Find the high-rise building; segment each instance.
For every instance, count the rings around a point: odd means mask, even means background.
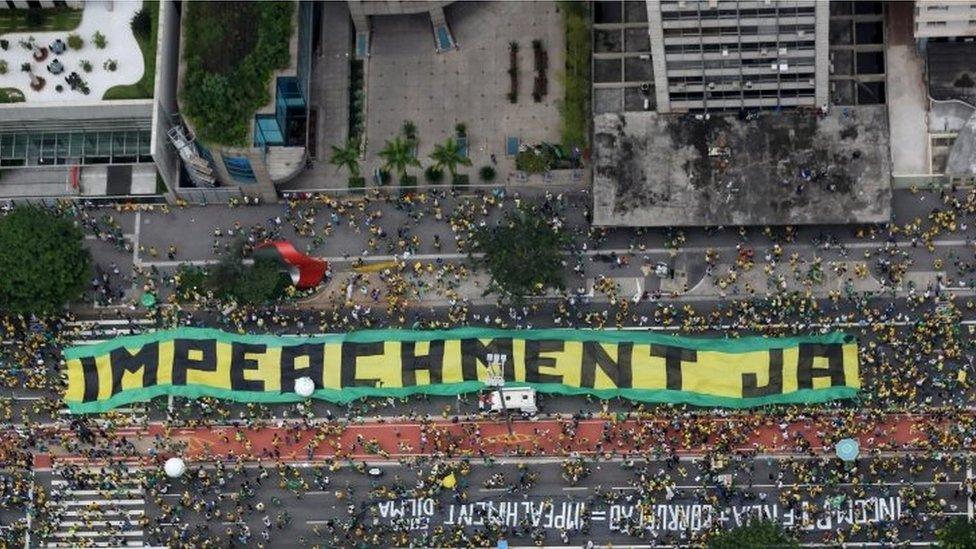
[[[804,106],[819,107],[828,104],[828,76],[829,4],[813,0],[701,0],[646,0],[653,67],[656,108],[659,113],[710,110],[729,110]]]
[[[951,1],[916,0],[914,10],[914,35],[916,39],[960,37],[965,36],[976,36],[976,2]]]

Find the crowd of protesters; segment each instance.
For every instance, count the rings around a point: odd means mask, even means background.
[[[972,338],[963,320],[972,316],[976,244],[966,233],[976,211],[976,192],[921,193],[931,208],[926,215],[885,225],[813,232],[791,228],[709,229],[708,235],[734,235],[735,245],[690,252],[682,231],[667,231],[663,241],[673,257],[684,253],[704,265],[703,280],[723,292],[714,300],[681,301],[688,288],[645,290],[632,297],[612,275],[616,270],[656,266],[642,231],[635,231],[623,251],[594,253],[614,235],[588,224],[587,196],[550,193],[532,198],[496,191],[465,196],[439,190],[391,197],[374,193],[359,197],[292,196],[276,216],[251,220],[247,204],[235,204],[241,221],[212,228],[212,253],[226,253],[240,239],[245,254],[266,239],[286,235],[311,254],[338,238],[365,244],[344,254],[351,269],[336,269],[322,294],[297,293],[273,306],[228,305],[203,292],[180,292],[180,271],[151,265],[162,250],[170,260],[181,260],[181,242],[145,247],[122,233],[123,208],[109,209],[82,204],[61,205],[56,211],[74,218],[96,239],[141,256],[146,263],[129,267],[115,263],[97,265],[88,295],[109,318],[133,321],[123,329],[136,333],[148,328],[136,319],[150,318],[152,328],[188,325],[219,327],[234,332],[321,333],[380,327],[422,328],[463,326],[612,328],[627,326],[669,327],[677,334],[730,337],[753,334],[790,335],[841,329],[859,339],[862,391],[857,400],[816,406],[782,406],[737,412],[611,403],[586,402],[579,413],[559,415],[560,433],[535,433],[549,445],[520,445],[519,457],[564,456],[562,479],[570,485],[586,478],[601,461],[629,464],[666,460],[667,471],[633,467],[633,484],[644,503],[674,497],[715,498],[704,486],[715,479],[702,473],[702,491],[680,490],[668,480],[681,452],[704,454],[693,466],[703,468],[722,455],[743,469],[768,448],[747,436],[762,426],[806,424],[803,437],[783,428],[794,458],[778,465],[781,471],[804,486],[802,495],[817,496],[822,485],[881,475],[911,479],[918,462],[939,464],[934,474],[957,477],[976,436],[976,423],[964,413],[972,404]],[[0,462],[8,466],[0,481],[0,511],[31,505],[36,532],[50,531],[58,523],[57,494],[31,485],[28,472],[36,454],[54,454],[56,473],[73,484],[111,492],[121,478],[136,474],[162,515],[112,527],[146,529],[156,542],[189,547],[272,546],[283,537],[306,546],[492,545],[502,533],[545,543],[545,532],[443,529],[420,534],[370,520],[371,507],[355,502],[344,518],[327,521],[296,541],[288,504],[300,505],[301,493],[339,467],[365,467],[351,458],[352,448],[338,448],[334,459],[309,473],[284,464],[277,447],[255,450],[253,455],[215,456],[179,484],[163,477],[157,462],[182,450],[162,434],[149,450],[138,448],[121,430],[137,421],[125,413],[80,419],[61,414],[64,379],[61,351],[91,328],[68,312],[58,318],[9,317],[0,320],[0,387],[28,398],[0,398]],[[420,458],[400,458],[422,478],[415,487],[377,485],[381,497],[414,497],[420,492],[464,500],[468,492],[439,485],[447,471],[463,475],[467,458],[492,463],[490,452],[478,452],[479,434],[469,422],[461,435],[438,428],[435,419],[466,421],[448,410],[441,414],[422,412],[426,399],[362,401],[319,415],[309,406],[232,405],[207,399],[172,408],[163,399],[147,405],[168,427],[234,425],[234,436],[246,441],[246,431],[287,417],[296,431],[315,429],[306,459],[314,456],[317,445],[336,444],[347,424],[373,416],[427,424]],[[476,231],[515,207],[531,210],[572,236],[566,260],[567,292],[523,306],[486,306],[481,299],[484,280],[468,262],[435,257],[444,250],[468,253]],[[925,490],[902,495],[911,508],[902,522],[826,533],[820,541],[838,544],[849,537],[892,544],[926,534],[941,524],[932,516],[956,512],[974,492],[971,481],[956,486],[960,501],[942,501]],[[866,447],[863,464],[851,470],[819,458],[841,436],[859,436]],[[916,416],[919,436],[910,444],[896,444],[879,421],[888,413]],[[605,421],[603,436],[589,441],[591,452],[579,454],[578,422],[587,418]],[[100,473],[58,464],[56,455],[77,455],[104,466]],[[262,496],[262,482],[288,486],[295,499],[271,501]],[[376,274],[353,270],[373,256],[397,258]],[[516,480],[494,477],[493,484],[528,491],[534,475],[526,473]],[[364,439],[356,444],[381,458],[402,451]],[[141,455],[156,464],[133,470],[107,464]],[[938,284],[912,285],[911,272],[939,272]],[[147,290],[162,296],[161,305],[147,310],[137,300]],[[799,487],[777,491],[782,504],[800,500]],[[172,213],[167,206],[142,207],[145,214],[163,219]],[[877,280],[876,290],[858,291],[857,280]],[[763,291],[754,286],[758,271],[769,280]],[[964,240],[964,245],[940,247],[939,240]],[[348,487],[334,492],[351,503]],[[11,527],[3,536],[20,535],[22,528]],[[635,538],[657,535],[637,528]]]

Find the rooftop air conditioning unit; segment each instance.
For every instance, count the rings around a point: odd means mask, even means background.
[[[777,70],[777,63],[773,62],[770,66],[770,70],[775,71]]]
[[[749,81],[745,82],[745,87],[749,89],[751,89],[753,86],[753,82]]]
[[[723,48],[722,51],[722,55],[723,57],[727,57],[729,55],[729,51],[728,48]]]
[[[782,55],[786,55],[788,50],[787,49],[786,47],[780,47],[778,50],[779,54]]]
[[[800,37],[804,37],[806,33],[806,31],[804,30],[799,30],[798,32],[798,36]]]
[[[707,85],[708,89],[714,89],[715,87],[715,83],[713,82],[709,82]]]
[[[782,72],[786,72],[789,68],[789,67],[788,63],[781,63],[779,66],[779,71]]]
[[[762,48],[760,51],[760,55],[763,56],[764,56],[768,55],[768,51],[767,48]]]

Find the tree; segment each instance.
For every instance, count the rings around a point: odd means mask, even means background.
[[[257,258],[252,266],[244,265],[243,258],[244,239],[237,238],[219,261],[210,271],[204,285],[215,293],[213,294],[221,299],[234,299],[240,302],[257,305],[273,302],[280,297],[286,282],[277,262],[267,258]],[[196,282],[191,278],[188,285]]]
[[[145,7],[137,11],[130,22],[130,27],[136,37],[144,39],[150,39],[152,28],[152,19]]]
[[[83,232],[68,219],[33,207],[17,207],[8,215],[0,219],[0,312],[7,314],[29,314],[46,315],[60,311],[67,303],[82,297],[91,269],[91,260],[89,252],[83,245]]]
[[[785,531],[779,523],[772,521],[754,521],[747,524],[727,530],[722,530],[709,538],[706,545],[707,549],[737,549],[798,548],[799,544],[789,533]]]
[[[348,169],[352,177],[359,177],[359,164],[360,146],[359,139],[349,138],[344,147],[332,146],[332,154],[329,161],[340,169],[344,167]]]
[[[957,517],[946,524],[945,527],[937,531],[937,547],[945,549],[963,549],[976,547],[976,523],[971,523],[965,518],[961,517]]]
[[[277,262],[267,258],[258,258],[251,268],[245,270],[235,283],[233,291],[235,297],[242,302],[255,305],[266,304],[277,300],[281,295],[283,283],[283,275]]]
[[[419,167],[420,163],[413,154],[412,145],[410,141],[397,136],[394,140],[386,142],[384,149],[379,152],[379,156],[384,160],[384,169],[396,172],[401,180],[406,174],[407,167],[414,166]]]
[[[539,212],[537,207],[529,205],[517,211],[510,212],[495,226],[482,227],[475,233],[470,251],[472,260],[475,253],[485,254],[475,263],[486,268],[492,278],[485,294],[496,292],[505,298],[519,304],[525,297],[542,294],[549,288],[564,289],[563,278],[564,270],[562,253],[569,242],[567,234],[552,226]]]
[[[457,173],[457,165],[471,166],[471,160],[462,154],[461,148],[457,141],[453,138],[448,138],[444,144],[436,144],[434,152],[429,156],[435,161],[435,165],[439,168],[446,168],[451,175],[453,180]]]

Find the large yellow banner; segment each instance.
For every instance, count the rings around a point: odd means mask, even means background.
[[[315,382],[315,397],[340,402],[371,396],[400,396],[414,393],[451,394],[480,390],[491,377],[503,378],[509,386],[528,385],[544,392],[593,395],[603,398],[621,396],[635,400],[738,407],[784,402],[815,402],[855,396],[859,386],[857,343],[843,334],[785,338],[690,339],[633,331],[535,330],[492,330],[463,328],[444,331],[377,330],[314,338],[289,338],[270,336],[241,336],[208,329],[183,329],[118,339],[94,346],[69,348],[66,352],[68,385],[65,400],[73,412],[96,412],[159,395],[212,396],[244,401],[281,402],[300,400],[294,392],[295,379],[308,376]]]

